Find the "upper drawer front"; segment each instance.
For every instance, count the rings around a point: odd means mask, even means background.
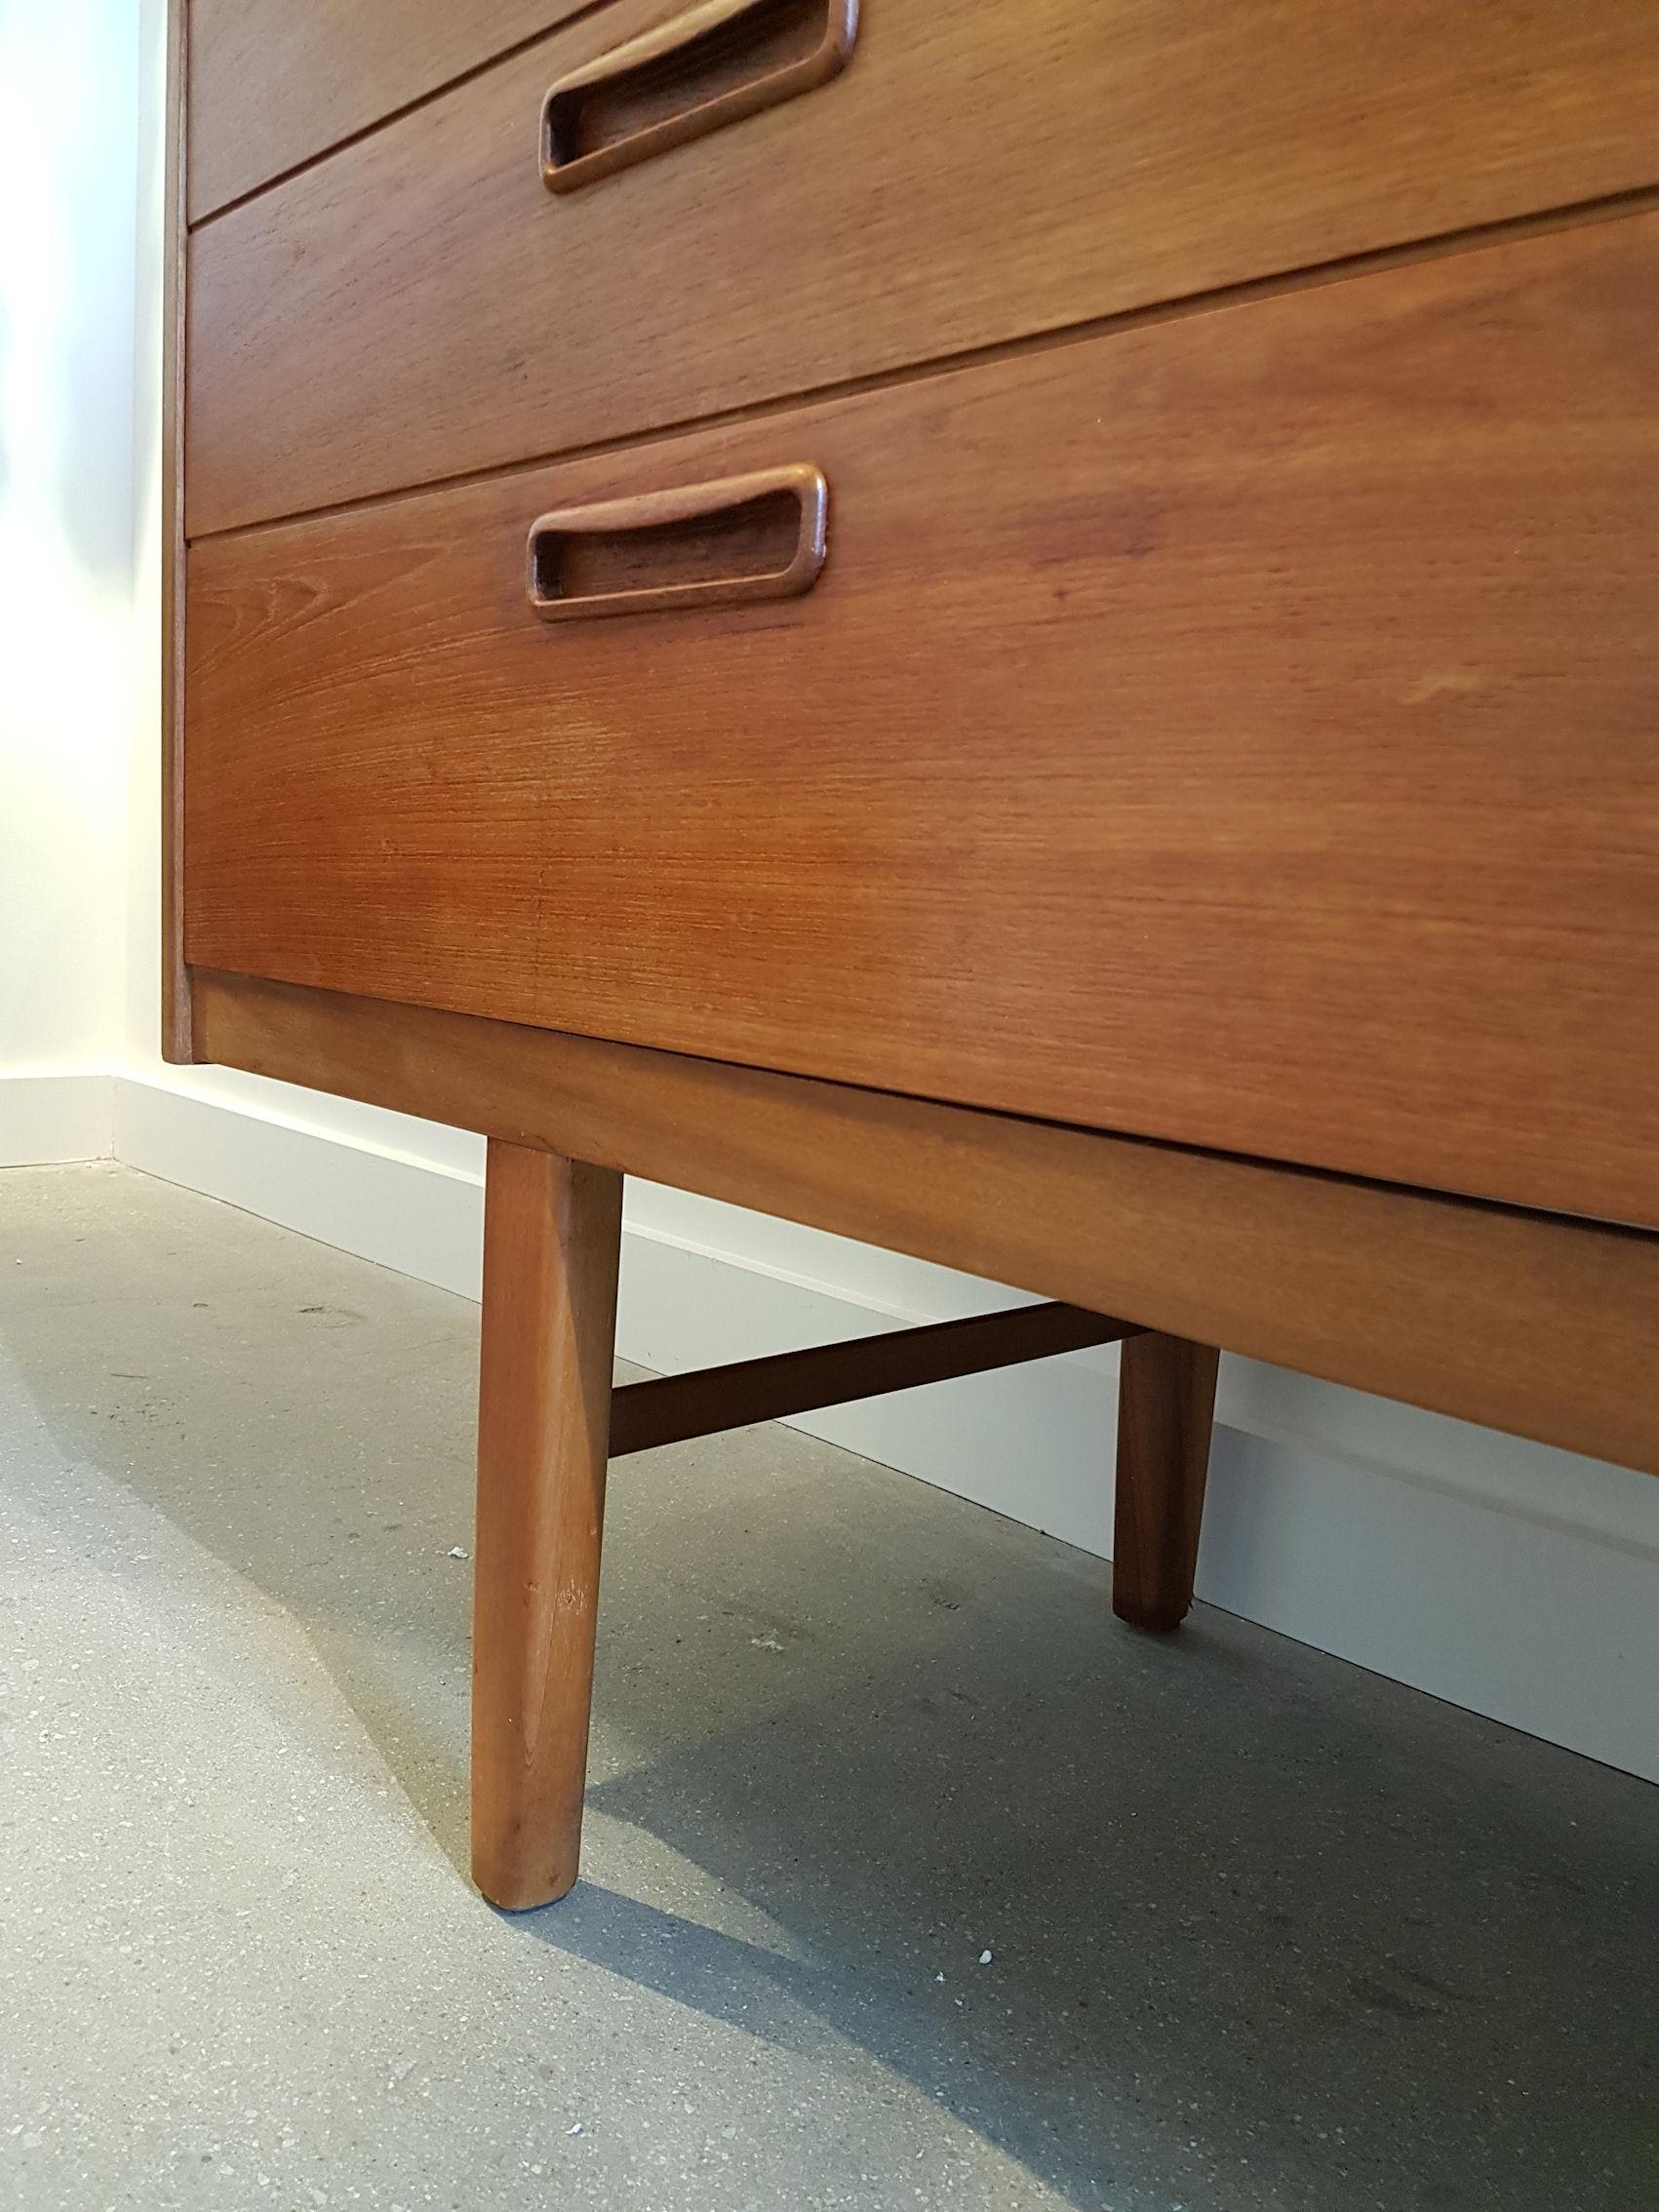
[[[277,9],[248,0],[172,0],[189,8],[188,217],[193,222],[575,13],[583,0],[285,0]]]
[[[810,93],[565,195],[543,189],[538,122],[548,85],[669,12],[660,0],[620,0],[201,229],[191,243],[188,523],[192,535],[624,435],[1268,273],[1641,184],[1655,177],[1659,21],[1652,0],[1407,0],[1363,9],[1313,0],[867,0],[849,65]]]
[[[1474,252],[914,381],[681,439],[199,544],[189,555],[185,945],[191,962],[1569,1210],[1659,1220],[1659,758],[1658,437],[1650,376],[1659,216]],[[526,600],[526,531],[545,509],[808,463],[829,481],[828,564],[806,597],[596,620],[538,621]],[[564,588],[605,593],[788,565],[810,500],[780,492],[715,526],[571,541]]]

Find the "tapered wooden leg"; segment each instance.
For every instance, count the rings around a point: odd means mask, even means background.
[[[619,1174],[492,1139],[487,1170],[475,1575],[472,1757],[472,1865],[477,1885],[493,1903],[514,1911],[538,1906],[565,1894],[577,1876],[588,1734],[609,1428],[621,1204]]]
[[[1126,1341],[1122,1347],[1113,1570],[1113,1609],[1121,1619],[1145,1630],[1167,1631],[1177,1627],[1191,1605],[1210,1444],[1219,1354],[1215,1349],[1150,1331]]]

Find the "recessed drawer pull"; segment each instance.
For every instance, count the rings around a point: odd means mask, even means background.
[[[567,192],[811,89],[841,72],[851,51],[856,32],[859,0],[701,0],[698,4],[555,81],[542,103],[540,134],[541,173],[549,191]]]
[[[825,559],[828,488],[822,472],[808,463],[734,478],[558,510],[540,516],[531,528],[528,548],[528,593],[535,614],[551,621],[785,598],[810,590]]]

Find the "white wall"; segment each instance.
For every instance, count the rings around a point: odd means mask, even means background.
[[[1330,1651],[1612,1762],[1659,1778],[1659,1482],[1245,1362],[1227,1360],[1200,1584],[1203,1596]],[[159,321],[161,0],[88,0],[87,16],[141,28],[133,465],[105,452],[109,482],[90,489],[88,511],[131,508],[130,655],[123,691],[116,653],[80,693],[71,735],[82,769],[40,775],[28,818],[39,895],[13,902],[45,962],[0,1031],[19,1062],[102,1053],[113,1070],[114,1149],[133,1163],[424,1278],[477,1294],[482,1146],[472,1136],[219,1071],[164,1069],[156,1048],[159,973]],[[669,1369],[982,1308],[1008,1295],[942,1270],[646,1184],[629,1189],[619,1349],[642,1364]],[[812,1417],[802,1425],[1103,1554],[1110,1548],[1114,1355],[1104,1351]],[[54,572],[61,590],[32,581],[41,635],[93,614],[118,633],[121,593],[66,552]],[[59,91],[78,64],[116,81],[125,34],[89,43],[31,25],[33,67]],[[118,839],[126,854],[61,939],[38,928],[40,910],[76,882],[83,853]],[[58,99],[59,235],[66,250],[97,227],[66,163],[80,124]],[[101,228],[92,265],[104,269],[102,374],[110,392],[122,381],[111,351],[123,290]],[[60,479],[31,491],[66,531]],[[43,699],[26,728],[40,732],[62,707]],[[22,420],[51,373],[36,362]],[[59,1150],[78,1142],[64,1109],[57,1124]],[[128,788],[110,748],[130,747]],[[11,946],[12,913],[0,889],[0,924]],[[31,0],[0,0],[33,19]]]
[[[106,1065],[119,1009],[132,666],[134,269],[138,26],[132,6],[0,0],[0,1162],[73,1152],[109,1127]]]

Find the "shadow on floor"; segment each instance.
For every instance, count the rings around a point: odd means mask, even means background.
[[[1653,2202],[1654,2140],[1638,2136],[1649,2066],[1654,1795],[1641,1786],[1209,1612],[1166,1642],[1136,1638],[1111,1621],[1106,1568],[1027,1531],[808,1440],[770,1429],[624,1462],[612,1476],[585,1881],[564,1905],[509,1923],[519,1938],[573,1954],[761,2037],[827,2058],[844,2038],[929,2095],[1075,2205],[1607,2211]],[[4,1344],[62,1453],[97,1464],[299,1619],[383,1758],[464,1871],[466,1674],[470,1485],[476,1312],[462,1303],[144,1178],[93,1173],[35,1196],[8,1184]]]

